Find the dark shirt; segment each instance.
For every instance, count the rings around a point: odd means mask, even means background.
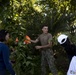
[[[70,61],[71,61],[72,57],[75,56],[76,56],[76,45],[71,43],[68,37],[66,41],[66,42],[62,44],[61,44],[64,48],[68,56]]]
[[[10,61],[9,60],[9,56],[10,52],[8,46],[5,44],[1,42],[0,43],[0,72],[2,70],[6,70],[6,69],[11,73],[9,74],[15,75],[15,73],[13,69]]]
[[[68,45],[70,46],[65,46],[66,53],[67,53],[70,60],[71,62],[72,57],[75,56],[76,56],[76,46],[73,44]]]

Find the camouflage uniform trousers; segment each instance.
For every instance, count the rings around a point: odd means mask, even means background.
[[[42,50],[41,55],[42,53],[41,60],[41,71],[42,71],[41,75],[46,75],[46,61],[48,65],[50,70],[53,75],[57,75],[58,73],[58,72],[55,66],[54,61],[55,60],[53,56],[53,51],[49,49],[45,50]]]

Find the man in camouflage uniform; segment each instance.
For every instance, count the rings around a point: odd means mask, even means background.
[[[41,66],[42,74],[40,75],[46,75],[46,61],[48,63],[50,71],[51,71],[53,75],[58,75],[57,72],[57,70],[54,64],[53,50],[51,49],[52,47],[52,36],[49,32],[48,34],[48,26],[43,26],[42,29],[43,33],[35,40],[31,40],[31,42],[36,43],[39,41],[41,42],[41,46],[35,46],[35,48],[41,50],[41,55],[42,53],[41,60]]]

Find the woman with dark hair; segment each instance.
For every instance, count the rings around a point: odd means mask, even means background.
[[[61,34],[58,38],[57,37],[58,41],[62,47],[63,47],[67,54],[69,59],[69,61],[71,61],[73,56],[76,56],[76,45],[70,42],[69,37],[67,35],[63,34]]]
[[[63,46],[69,58],[70,62],[69,68],[67,72],[67,75],[76,75],[76,45],[71,43],[68,36],[64,34],[61,34],[58,38],[57,37],[58,41],[61,45],[62,46]]]
[[[10,61],[9,62],[9,57],[10,51],[9,53],[9,48],[5,43],[9,38],[9,33],[5,30],[0,30],[0,75],[7,75],[6,70],[8,70],[9,71],[11,75],[16,75],[13,69]]]

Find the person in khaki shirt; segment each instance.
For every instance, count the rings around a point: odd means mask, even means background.
[[[49,66],[49,68],[53,75],[58,75],[58,73],[56,72],[58,72],[55,66],[54,61],[53,53],[52,46],[52,36],[49,32],[48,34],[48,26],[44,25],[42,28],[42,32],[44,32],[35,40],[29,40],[33,43],[36,43],[40,41],[41,42],[41,46],[35,46],[35,48],[41,51],[41,71],[42,69],[41,75],[46,75],[46,61]]]

